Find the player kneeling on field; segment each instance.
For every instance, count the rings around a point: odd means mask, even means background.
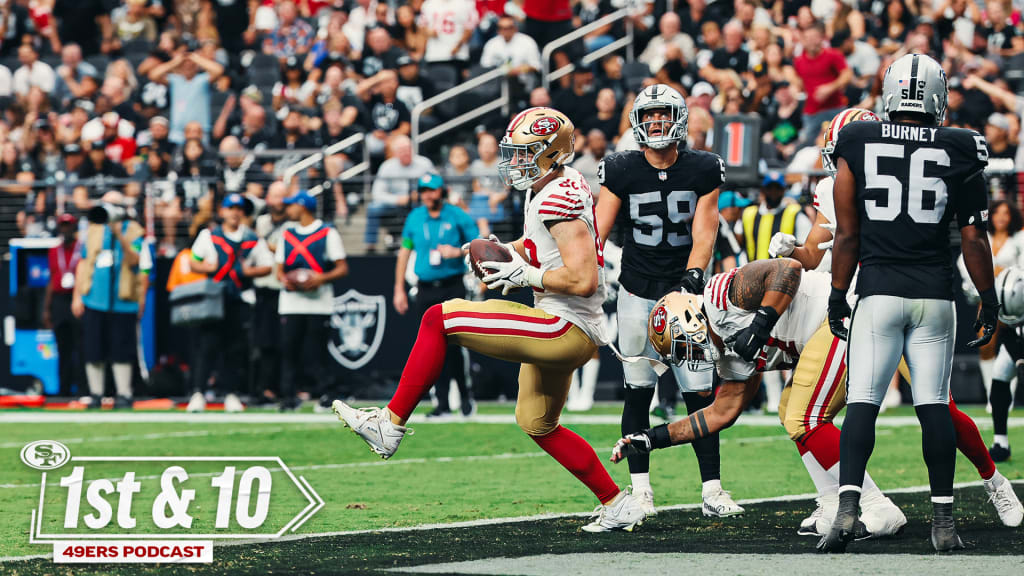
[[[788,414],[785,403],[805,406],[803,418],[787,418],[783,423],[801,451],[802,458],[819,492],[818,509],[800,525],[800,535],[820,535],[829,529],[838,504],[839,431],[830,421],[845,403],[845,343],[834,339],[826,321],[830,276],[818,273],[803,273],[799,261],[789,259],[754,261],[732,271],[714,276],[700,296],[676,292],[664,296],[653,309],[649,323],[649,337],[655,350],[668,361],[694,370],[714,366],[723,382],[712,404],[680,421],[625,436],[614,447],[611,460],[615,463],[630,455],[694,441],[731,426],[760,388],[760,372],[792,368],[794,382],[783,395],[780,415]],[[858,529],[860,538],[888,536],[896,533],[907,523],[904,514],[871,482],[867,482],[861,502],[864,513]]]

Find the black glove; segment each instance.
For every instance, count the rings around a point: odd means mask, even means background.
[[[678,290],[697,295],[702,294],[705,287],[704,270],[699,268],[689,268],[684,274],[677,288]]]
[[[833,335],[844,341],[848,339],[848,330],[844,325],[844,320],[851,316],[851,310],[847,301],[847,296],[846,291],[832,287],[828,302],[828,320],[830,329]]]
[[[736,334],[733,350],[743,359],[748,362],[753,360],[761,349],[767,342],[770,336],[770,332],[779,319],[779,314],[775,309],[769,306],[761,306],[757,311],[751,324]]]
[[[978,338],[966,344],[970,348],[978,348],[988,343],[994,335],[998,320],[998,314],[999,304],[994,288],[990,288],[980,293],[981,301],[981,307],[973,327],[976,332],[983,329],[982,335]]]

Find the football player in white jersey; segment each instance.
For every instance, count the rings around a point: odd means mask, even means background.
[[[332,405],[339,417],[370,446],[371,450],[386,459],[394,454],[407,431],[406,422],[441,370],[448,345],[453,343],[502,360],[521,363],[515,420],[524,432],[590,489],[600,501],[595,520],[582,528],[587,531],[631,530],[646,518],[638,499],[616,486],[589,443],[558,423],[574,371],[589,360],[597,349],[608,342],[603,330],[602,304],[605,296],[601,242],[595,226],[593,197],[586,181],[578,171],[566,166],[573,159],[573,124],[562,112],[541,107],[524,110],[512,119],[500,143],[501,159],[499,170],[506,184],[527,192],[524,237],[505,245],[513,259],[509,262],[482,262],[481,267],[495,271],[482,279],[492,289],[528,288],[534,291],[535,307],[499,299],[477,302],[455,299],[429,308],[422,319],[417,339],[407,362],[396,393],[387,407],[357,410],[338,400]]]
[[[819,492],[819,509],[801,525],[801,534],[811,535],[827,533],[838,504],[838,430],[832,423],[833,418],[846,405],[845,370],[819,384],[818,374],[833,374],[828,363],[819,370],[795,373],[784,394],[779,410],[780,418],[801,450],[803,460]],[[850,108],[836,115],[826,130],[822,153],[822,163],[829,176],[819,181],[815,189],[814,204],[818,212],[814,225],[804,245],[798,247],[794,236],[778,232],[771,239],[769,250],[771,256],[791,257],[799,261],[805,270],[829,272],[835,216],[832,189],[836,169],[833,157],[836,140],[842,128],[856,121],[881,121],[873,112],[859,108]],[[1008,526],[1020,526],[1024,511],[1010,484],[997,470],[974,421],[960,410],[950,396],[949,406],[956,434],[957,447],[975,466],[1003,523]],[[824,332],[822,338],[809,344],[800,358],[802,364],[812,358],[827,358],[832,348],[839,357],[845,356],[846,342]],[[898,370],[909,383],[910,378],[905,362],[901,361]],[[824,397],[837,400],[826,405],[822,405]],[[811,519],[816,519],[817,530],[812,530]],[[832,438],[829,442],[820,441],[825,437]]]

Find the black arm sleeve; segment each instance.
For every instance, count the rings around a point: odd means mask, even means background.
[[[979,169],[964,180],[962,186],[957,190],[955,199],[958,227],[962,228],[969,225],[973,225],[983,230],[987,230],[988,210],[988,200],[984,173]]]

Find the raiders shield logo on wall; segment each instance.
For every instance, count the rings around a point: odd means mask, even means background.
[[[386,299],[381,295],[367,296],[351,288],[343,294],[334,298],[334,310],[330,320],[333,331],[327,349],[337,362],[347,369],[354,370],[366,365],[373,359],[379,348],[385,331],[386,313]]]

